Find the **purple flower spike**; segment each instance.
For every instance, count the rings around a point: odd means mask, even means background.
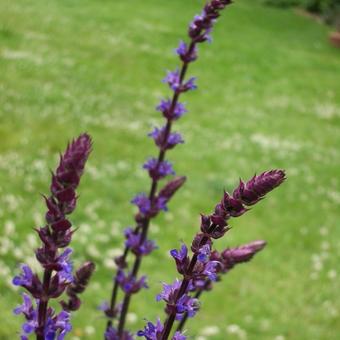
[[[152,137],[154,140],[156,145],[162,150],[168,150],[173,148],[178,144],[184,143],[184,141],[180,133],[176,132],[169,133],[167,139],[165,139],[165,135],[166,129],[165,127],[159,128],[155,127],[153,131],[148,134],[148,136]]]
[[[158,180],[165,177],[169,175],[175,175],[175,171],[174,171],[171,163],[167,161],[163,161],[159,162],[156,158],[150,158],[143,166],[144,169],[148,170],[150,177],[154,180]]]
[[[164,117],[170,120],[175,120],[180,118],[183,114],[187,112],[186,108],[185,108],[184,104],[177,102],[174,107],[173,109],[172,106],[172,101],[170,100],[162,100],[161,103],[155,108],[159,111],[162,112]]]
[[[233,197],[241,201],[246,205],[252,205],[256,203],[260,200],[269,192],[282,183],[285,179],[285,174],[283,170],[273,170],[262,173],[261,175],[255,176],[249,181],[245,184],[241,179],[239,186],[235,189],[233,193]]]

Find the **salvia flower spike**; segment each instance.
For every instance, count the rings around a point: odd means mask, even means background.
[[[222,237],[229,230],[228,221],[231,217],[238,217],[248,210],[247,205],[256,203],[268,193],[283,182],[285,178],[285,173],[281,170],[273,170],[254,177],[243,186],[251,189],[256,197],[252,195],[252,200],[243,200],[241,196],[224,193],[222,200],[216,207],[213,213],[207,216],[202,215],[201,220],[201,232],[196,235],[193,240],[191,246],[192,256],[188,256],[188,248],[184,243],[179,250],[174,249],[169,252],[175,261],[178,273],[182,276],[182,280],[175,280],[173,284],[163,284],[163,292],[156,297],[157,301],[164,300],[166,304],[165,311],[167,315],[166,321],[158,326],[160,334],[156,339],[165,340],[169,338],[175,319],[180,321],[177,331],[182,336],[186,337],[180,333],[187,318],[195,316],[199,308],[199,303],[198,298],[203,291],[211,289],[212,282],[217,281],[221,275],[227,272],[237,264],[248,261],[259,251],[263,249],[265,245],[265,241],[255,241],[240,247],[228,249],[224,250],[221,254],[212,250],[213,240]],[[140,331],[138,334],[147,338],[147,331],[150,327],[149,325],[144,331]],[[241,191],[240,186],[234,190],[235,194]]]
[[[166,151],[183,142],[182,136],[171,131],[172,127],[174,121],[182,117],[187,111],[185,105],[179,101],[179,97],[183,93],[197,88],[195,77],[185,78],[189,63],[197,59],[197,45],[202,42],[211,40],[210,35],[212,27],[220,12],[226,5],[230,4],[231,0],[213,0],[205,6],[202,15],[196,16],[189,28],[190,45],[187,45],[182,41],[176,51],[182,63],[181,68],[168,72],[163,81],[168,84],[173,93],[171,98],[163,98],[156,109],[162,113],[166,121],[165,125],[159,128],[156,128],[148,135],[154,139],[156,145],[159,149],[159,154],[157,158],[151,158],[147,160],[143,167],[147,170],[151,179],[151,188],[148,195],[144,193],[138,194],[131,202],[137,206],[139,211],[136,217],[137,225],[135,229],[135,233],[141,233],[139,241],[142,245],[147,237],[150,219],[156,216],[160,210],[167,211],[166,203],[169,198],[161,197],[161,192],[157,195],[158,184],[161,179],[169,175],[174,175],[175,173],[170,162],[165,159]],[[122,336],[124,330],[125,320],[131,298],[131,295],[126,290],[119,319],[118,328],[118,336]],[[134,251],[135,258],[133,266],[129,276],[133,277],[137,275],[143,254],[139,252]],[[112,292],[110,308],[113,315],[115,307],[119,284],[117,274],[115,278]],[[118,260],[116,258],[116,264],[121,264],[119,271],[126,270],[126,258],[130,249],[130,245],[126,241],[124,253]],[[112,326],[112,320],[108,320],[107,329]]]
[[[36,257],[43,268],[44,272],[42,280],[25,264],[21,265],[22,273],[13,279],[13,284],[25,288],[31,295],[23,294],[24,303],[13,311],[17,314],[22,313],[27,319],[22,328],[22,339],[27,339],[29,334],[35,333],[38,340],[58,338],[60,340],[71,330],[70,317],[70,312],[79,308],[80,302],[77,294],[81,293],[85,288],[94,269],[94,264],[87,262],[73,276],[73,268],[71,260],[72,249],[68,247],[73,236],[72,224],[67,216],[73,212],[76,206],[77,200],[76,190],[79,184],[86,162],[91,151],[91,137],[87,134],[82,134],[68,145],[65,153],[60,156],[60,161],[56,170],[53,174],[50,189],[51,195],[45,198],[47,208],[46,219],[46,225],[36,229],[43,244],[36,251]],[[58,315],[55,310],[48,306],[49,300],[60,297],[66,291],[69,298],[68,302],[60,302],[63,309]]]

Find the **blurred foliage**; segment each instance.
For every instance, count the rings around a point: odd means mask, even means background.
[[[273,6],[285,8],[287,7],[296,6],[302,7],[312,13],[321,14],[326,23],[333,25],[340,29],[340,0],[263,0],[263,3]]]

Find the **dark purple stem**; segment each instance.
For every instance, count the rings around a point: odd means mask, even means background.
[[[183,280],[179,290],[177,294],[175,302],[177,302],[187,291],[188,286],[190,282],[192,273],[197,262],[197,254],[194,254],[191,260],[189,265],[188,270]],[[170,313],[164,324],[164,327],[161,338],[160,340],[167,340],[171,331],[173,325],[176,317],[176,310],[174,310],[174,311]],[[201,240],[199,248],[206,244],[209,239],[207,238],[209,237],[205,237]],[[209,229],[209,232],[212,232],[216,226],[215,224],[212,224]]]
[[[47,313],[48,301],[49,301],[48,294],[50,283],[52,272],[53,271],[49,269],[45,269],[44,271],[43,280],[43,296],[40,300],[39,302],[38,317],[38,327],[36,333],[36,339],[39,340],[44,340],[44,332],[46,320]]]

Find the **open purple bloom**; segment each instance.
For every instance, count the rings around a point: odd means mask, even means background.
[[[186,108],[185,108],[184,104],[177,102],[174,107],[173,109],[172,106],[172,102],[169,98],[168,100],[162,100],[160,104],[156,107],[157,110],[163,113],[164,117],[170,120],[175,120],[180,118],[183,114],[187,112]]]
[[[175,300],[177,292],[181,285],[181,281],[180,281],[177,279],[176,279],[173,284],[169,284],[163,283],[163,289],[162,293],[158,294],[156,297],[156,301],[164,300],[165,301],[168,303],[173,303]]]
[[[118,339],[125,340],[134,340],[134,337],[128,331],[124,331],[121,337],[119,336],[118,332],[115,328],[111,326],[106,331],[104,335],[105,340],[120,340]]]
[[[156,158],[150,158],[143,166],[144,169],[148,170],[150,177],[154,180],[158,180],[165,177],[169,175],[174,175],[176,171],[174,171],[171,163],[167,161],[163,161],[159,162]]]
[[[127,228],[124,233],[125,233],[126,240],[125,244],[137,255],[146,255],[150,254],[153,250],[157,248],[154,241],[150,240],[147,239],[142,242],[141,241],[141,234],[139,233],[135,233],[132,228]]]
[[[188,295],[185,294],[181,296],[181,297],[176,303],[177,313],[176,317],[177,319],[181,319],[181,314],[186,313],[188,314],[188,317],[192,317],[196,314],[200,307],[198,299],[194,298],[192,298]]]
[[[148,136],[152,137],[154,139],[155,143],[160,149],[165,150],[171,149],[175,147],[177,144],[184,143],[184,141],[180,133],[176,132],[170,132],[166,140],[165,139],[165,133],[166,129],[164,126],[159,129],[159,128],[155,127],[153,131],[148,134]]]
[[[151,203],[149,199],[146,195],[145,193],[141,193],[137,195],[131,200],[132,205],[133,204],[134,204],[138,207],[141,214],[147,216],[152,217],[157,215],[160,210],[167,211],[167,205],[166,205],[168,200],[167,197],[165,197],[159,196],[154,199],[152,203]]]
[[[19,276],[15,276],[12,281],[14,285],[19,286],[26,286],[28,287],[32,285],[33,277],[33,273],[31,269],[28,265],[24,264],[21,265],[22,272]]]
[[[146,340],[159,340],[162,333],[164,327],[159,318],[158,317],[156,324],[154,325],[153,323],[149,322],[147,324],[144,329],[137,332],[137,336],[142,337],[144,336]]]
[[[175,249],[171,250],[170,253],[170,254],[175,260],[177,268],[177,271],[181,274],[185,274],[188,268],[189,263],[188,250],[188,249],[185,244],[182,244],[182,245],[179,251]]]
[[[220,262],[216,261],[210,261],[206,263],[204,269],[203,274],[207,276],[210,280],[215,281],[217,280],[217,275],[219,266],[221,265]]]
[[[195,45],[190,51],[187,45],[184,41],[180,41],[180,42],[176,50],[176,52],[183,62],[191,62],[197,59],[197,48]]]
[[[142,214],[148,214],[151,208],[151,203],[148,197],[147,197],[145,193],[141,193],[137,195],[131,200],[131,203],[136,205],[139,209]]]
[[[181,83],[179,70],[178,69],[175,71],[168,71],[167,75],[164,79],[163,81],[168,84],[173,91],[178,92],[185,92],[189,90],[193,90],[197,88],[196,84],[195,83],[195,77],[190,78],[188,81]]]
[[[187,336],[183,335],[181,332],[177,331],[176,331],[172,339],[173,340],[186,340],[187,338]]]
[[[58,271],[59,277],[62,280],[67,282],[71,282],[73,281],[73,277],[72,272],[73,268],[72,263],[69,258],[72,253],[73,252],[71,248],[66,248],[62,254],[58,257],[58,261],[57,262],[59,266],[60,270]]]
[[[65,311],[61,311],[59,314],[53,317],[48,317],[46,324],[44,333],[45,337],[46,340],[53,340],[55,339],[60,340],[64,340],[65,337],[67,333],[69,333],[72,329],[72,327],[70,323],[70,313],[69,313]]]
[[[123,291],[129,294],[132,294],[137,293],[140,289],[144,288],[148,288],[148,286],[146,282],[146,276],[142,276],[139,280],[130,273],[126,275],[124,271],[123,270],[119,270],[116,278],[121,287]]]
[[[203,262],[201,263],[206,263],[209,259],[211,252],[211,244],[209,243],[207,243],[199,249],[198,255],[197,257],[198,261]]]
[[[35,331],[38,325],[38,316],[37,309],[33,307],[32,301],[30,296],[24,293],[22,294],[23,300],[23,304],[15,308],[13,311],[15,315],[23,314],[25,317],[26,321],[23,323],[22,328],[22,333],[21,338],[24,339],[28,339],[28,337],[27,336]]]

